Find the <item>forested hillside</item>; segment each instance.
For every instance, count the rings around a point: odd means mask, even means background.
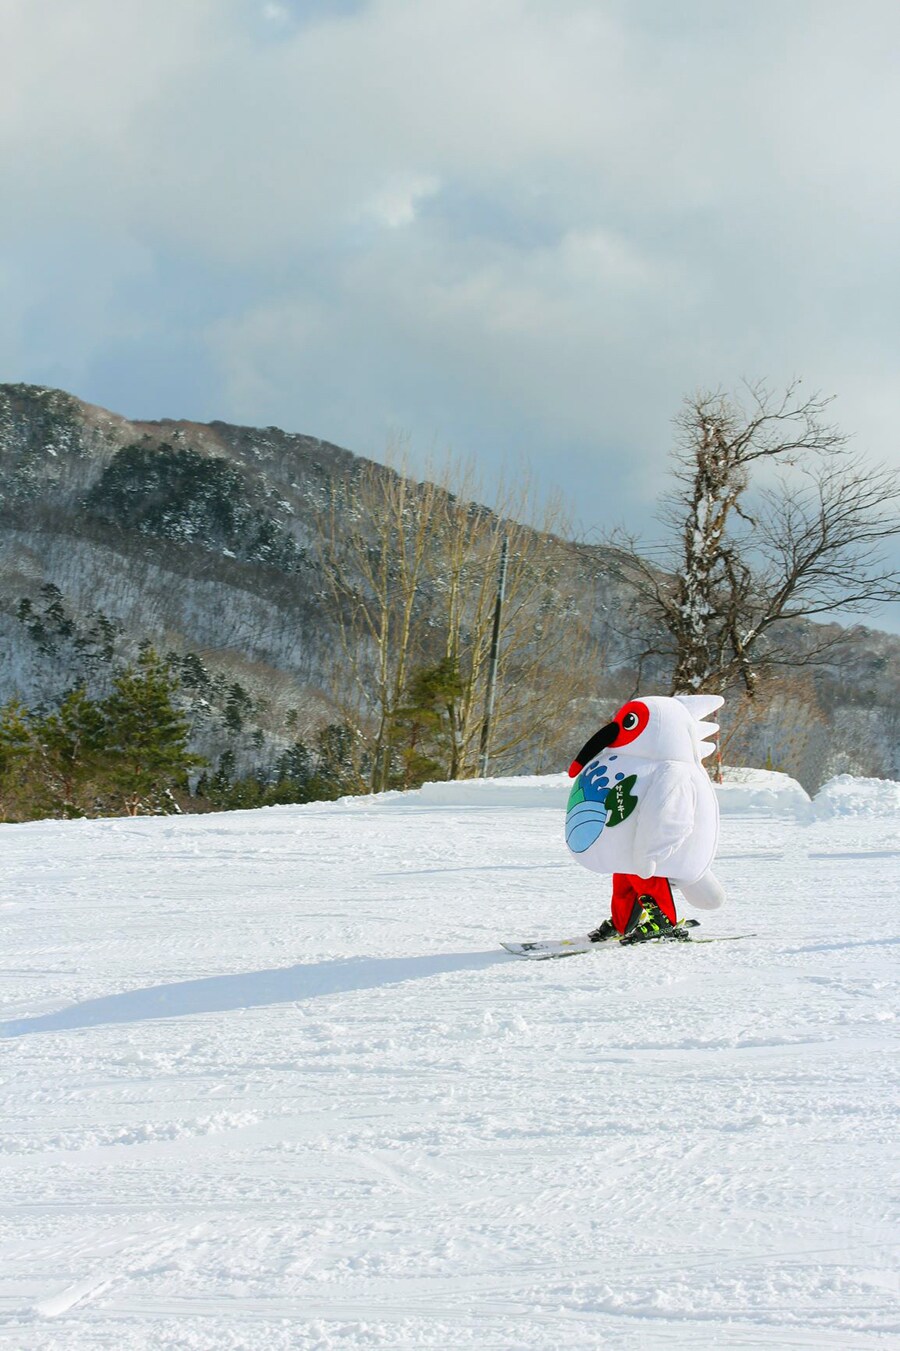
[[[501,538],[511,534],[509,590],[490,768],[504,773],[557,769],[589,724],[634,687],[639,640],[629,629],[628,603],[608,550],[572,544],[549,522],[537,531],[501,518],[443,487],[415,483],[327,442],[278,430],[167,421],[133,422],[53,389],[0,385],[0,698],[46,713],[79,686],[94,700],[108,697],[118,674],[150,646],[168,663],[194,754],[206,761],[191,780],[222,805],[254,798],[240,783],[307,785],[331,767],[336,791],[476,773],[493,597]],[[791,671],[791,632],[780,634],[785,664],[751,711],[741,713],[726,749],[728,757],[788,769],[812,787],[837,770],[891,776],[897,773],[898,639],[859,628],[826,665],[807,672]],[[643,691],[667,689],[667,671],[644,668]]]

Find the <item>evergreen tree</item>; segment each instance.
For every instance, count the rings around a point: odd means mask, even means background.
[[[188,750],[189,726],[173,701],[178,685],[166,663],[149,647],[143,650],[136,665],[127,668],[115,678],[113,691],[103,706],[107,724],[107,744],[111,772],[129,815],[136,815],[144,803],[156,810],[166,810],[172,788],[184,783],[189,769],[201,761]]]
[[[278,762],[277,771],[277,781],[290,779],[299,784],[307,784],[314,774],[314,763],[313,756],[310,750],[302,740],[297,740],[294,744],[284,751]]]
[[[107,785],[108,773],[106,746],[108,731],[107,720],[103,707],[91,701],[82,687],[67,694],[57,712],[47,715],[36,724],[35,733],[39,745],[42,776],[56,808],[65,816],[81,816]]]
[[[32,740],[29,711],[17,700],[13,699],[0,709],[0,775],[6,774],[30,752]]]
[[[361,738],[358,731],[346,723],[331,723],[320,729],[316,737],[316,771],[310,783],[310,800],[332,800],[338,797],[363,791],[365,786],[360,761]]]
[[[39,780],[35,773],[36,749],[30,712],[17,700],[12,700],[0,709],[0,814],[3,820],[20,820],[42,814],[35,807],[39,794]]]
[[[391,740],[393,755],[401,786],[405,788],[417,786],[429,778],[447,778],[452,744],[452,730],[456,704],[463,692],[463,685],[456,661],[448,656],[433,666],[419,670],[410,682],[405,703],[395,713],[392,724]]]
[[[244,728],[246,720],[252,716],[254,710],[253,701],[249,694],[239,682],[233,682],[229,685],[224,717],[225,726],[230,733],[240,733]]]
[[[233,749],[228,748],[219,758],[218,765],[214,774],[203,773],[198,781],[196,789],[197,796],[207,801],[214,809],[227,811],[254,808],[265,804],[266,784],[257,773],[238,778],[236,772],[236,757]]]

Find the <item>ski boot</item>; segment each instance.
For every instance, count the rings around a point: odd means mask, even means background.
[[[639,898],[645,918],[632,929],[625,934],[621,940],[623,944],[631,944],[658,939],[680,941],[689,941],[689,935],[686,929],[670,921],[653,898],[645,895]]]
[[[589,932],[588,937],[592,943],[613,940],[624,940],[636,931],[644,913],[644,897],[635,902],[622,934],[618,930],[611,919],[604,920],[598,928]]]
[[[605,919],[598,928],[589,932],[587,936],[591,943],[598,943],[620,938],[620,936],[611,919]]]

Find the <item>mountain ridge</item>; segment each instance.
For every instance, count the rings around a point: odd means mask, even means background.
[[[133,420],[62,390],[19,383],[0,385],[0,635],[8,657],[0,670],[0,697],[48,703],[81,674],[75,647],[102,619],[116,629],[115,656],[127,659],[144,640],[181,657],[197,654],[226,685],[240,685],[252,710],[239,732],[227,731],[224,711],[197,718],[196,743],[213,760],[229,747],[243,768],[289,744],[297,727],[309,727],[335,714],[329,685],[339,638],[333,602],[326,593],[316,551],[321,519],[334,484],[369,467],[387,477],[396,471],[321,438],[283,430],[169,418]],[[896,682],[889,673],[900,653],[900,639],[858,625],[844,644],[845,655],[829,674],[815,677],[821,718],[803,711],[812,677],[793,678],[798,687],[781,701],[780,712],[737,738],[750,761],[776,760],[810,786],[826,769],[898,774]],[[615,606],[621,601],[605,552],[554,538],[556,569],[578,596],[606,662],[597,679],[596,710],[629,691],[634,659]],[[791,718],[810,722],[803,752],[792,744]],[[542,769],[549,765],[511,762],[500,766],[506,772]],[[664,687],[663,668],[649,672],[650,683]],[[42,627],[49,636],[42,651],[33,634]],[[23,604],[30,606],[31,628],[20,618]],[[578,715],[588,723],[595,710],[586,706]],[[73,625],[76,637],[52,629]]]

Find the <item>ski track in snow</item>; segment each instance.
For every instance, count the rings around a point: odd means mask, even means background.
[[[420,804],[402,797],[174,820],[45,823],[3,828],[0,1095],[0,1347],[14,1351],[349,1351],[358,1348],[438,1348],[442,1351],[670,1351],[674,1348],[857,1350],[900,1347],[896,1181],[899,819],[887,812],[802,820],[776,810],[725,816],[717,868],[730,894],[725,910],[700,917],[705,935],[755,931],[748,943],[608,949],[556,963],[524,963],[500,951],[497,941],[583,932],[608,913],[608,883],[567,860],[561,806],[503,805],[502,783],[489,798]]]

